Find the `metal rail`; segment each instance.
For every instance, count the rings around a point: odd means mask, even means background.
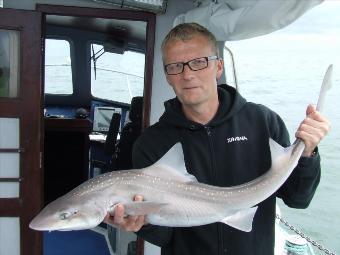
[[[233,78],[235,85],[236,90],[239,91],[238,84],[237,76],[236,71],[235,63],[233,54],[231,50],[226,46],[224,46],[224,48],[229,54],[231,58],[231,60],[233,71],[232,69],[233,73],[232,71],[234,77]]]
[[[305,234],[287,221],[280,216],[281,215],[276,214],[276,218],[288,228],[307,241],[308,243],[317,248],[321,251],[328,255],[336,255],[335,253],[326,248],[322,245]]]

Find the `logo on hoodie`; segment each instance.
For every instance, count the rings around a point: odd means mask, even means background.
[[[227,138],[227,143],[239,142],[243,141],[247,141],[249,139],[245,136],[237,136],[235,137],[231,137]]]

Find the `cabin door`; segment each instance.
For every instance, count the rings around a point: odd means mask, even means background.
[[[0,8],[0,255],[34,255],[42,253],[42,237],[40,233],[29,229],[28,224],[33,217],[40,209],[42,205],[42,185],[41,150],[42,146],[41,127],[42,108],[41,63],[41,13]]]

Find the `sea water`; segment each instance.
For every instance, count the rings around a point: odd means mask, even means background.
[[[279,114],[285,122],[291,137],[291,143],[295,138],[295,132],[305,115],[305,111],[309,103],[316,104],[324,74],[329,64],[333,64],[333,87],[327,94],[323,113],[332,124],[332,129],[319,145],[319,150],[321,157],[322,174],[321,181],[310,206],[304,210],[287,208],[280,199],[279,204],[283,218],[310,237],[335,253],[340,255],[340,197],[340,166],[339,162],[340,154],[340,44],[339,38],[319,37],[311,35],[293,35],[289,36],[279,33],[274,36],[262,37],[254,39],[227,43],[234,53],[236,65],[239,92],[249,101],[266,105]],[[318,248],[314,250],[319,254]]]

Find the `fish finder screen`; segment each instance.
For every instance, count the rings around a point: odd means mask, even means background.
[[[94,115],[93,130],[95,132],[108,132],[110,124],[111,119],[114,112],[115,113],[116,112],[121,114],[121,110],[120,108],[108,107],[96,107],[94,111]]]

